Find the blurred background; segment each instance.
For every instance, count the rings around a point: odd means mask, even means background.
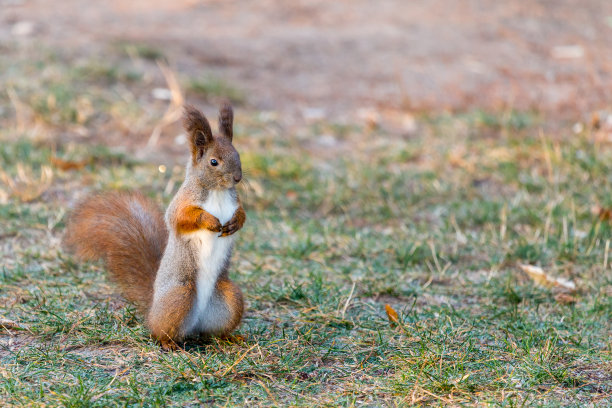
[[[612,77],[612,3],[606,0],[511,1],[393,0],[374,2],[364,0],[322,1],[230,1],[160,0],[91,2],[75,0],[53,2],[42,0],[0,0],[0,78],[6,91],[0,95],[0,114],[3,120],[17,118],[26,122],[37,121],[52,134],[61,126],[61,137],[83,137],[106,144],[126,144],[155,133],[154,140],[176,137],[181,128],[173,128],[173,111],[162,120],[168,107],[185,99],[200,106],[214,106],[220,98],[229,97],[244,110],[264,112],[286,126],[325,119],[344,124],[376,124],[398,134],[415,131],[414,113],[467,112],[475,110],[537,112],[547,123],[588,118],[593,112],[609,106]],[[46,96],[40,92],[41,87],[50,90]],[[168,68],[165,76],[160,63]]]

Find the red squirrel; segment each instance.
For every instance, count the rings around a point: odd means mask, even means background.
[[[240,156],[232,144],[233,132],[233,109],[227,102],[221,108],[219,114],[219,133],[214,136],[205,115],[191,105],[184,108],[184,126],[189,138],[191,153],[186,169],[185,180],[169,205],[164,218],[156,203],[136,192],[108,192],[95,194],[78,203],[68,219],[64,243],[81,260],[103,259],[112,279],[116,282],[125,298],[134,303],[146,317],[146,323],[153,337],[159,341],[164,349],[175,349],[182,340],[191,335],[227,335],[239,325],[243,314],[244,304],[242,292],[229,278],[228,270],[236,230],[242,229],[246,216],[235,187],[242,179]]]

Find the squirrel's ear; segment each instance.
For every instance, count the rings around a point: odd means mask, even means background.
[[[219,113],[219,132],[224,136],[228,138],[232,142],[233,134],[233,110],[231,105],[228,101],[222,104]]]
[[[209,122],[203,114],[196,108],[190,105],[186,105],[184,108],[184,114],[183,121],[184,127],[188,134],[193,159],[194,163],[202,157],[205,150],[213,141],[213,137]]]

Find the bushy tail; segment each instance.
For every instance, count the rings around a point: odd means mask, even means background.
[[[138,193],[130,192],[105,192],[90,196],[78,203],[69,218],[63,245],[81,260],[90,260],[103,259],[112,278],[119,286],[124,297],[135,304],[144,314],[148,310],[152,301],[154,280],[166,245],[168,235],[162,213],[156,204],[151,200]]]

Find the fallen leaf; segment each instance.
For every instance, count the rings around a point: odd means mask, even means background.
[[[555,295],[555,299],[558,303],[566,305],[573,304],[577,302],[577,298],[571,295],[562,292]]]
[[[381,116],[378,111],[374,109],[369,109],[363,108],[358,110],[357,114],[360,119],[364,121],[367,127],[372,130],[378,128],[381,122]]]
[[[592,214],[597,216],[601,221],[607,221],[612,220],[612,209],[598,206],[593,206],[591,210]]]
[[[73,161],[69,161],[61,159],[57,157],[52,156],[50,160],[53,165],[58,168],[65,171],[72,170],[78,170],[83,168],[90,160]]]
[[[450,164],[454,167],[462,168],[471,173],[475,171],[475,165],[473,162],[466,160],[461,152],[451,152],[448,156],[447,160],[449,164]]]
[[[390,322],[394,323],[399,324],[399,320],[397,312],[388,304],[385,304],[385,310],[388,318]]]
[[[576,290],[576,287],[574,283],[570,281],[563,278],[559,278],[553,277],[544,272],[542,268],[536,266],[521,264],[518,266],[538,285],[549,288],[556,288],[572,292]]]
[[[601,125],[601,120],[600,115],[598,112],[594,112],[591,117],[591,127],[595,130],[596,130],[600,129]]]
[[[8,330],[8,329],[19,330],[29,330],[27,325],[21,323],[15,322],[15,321],[3,318],[0,318],[0,327],[1,327]]]

